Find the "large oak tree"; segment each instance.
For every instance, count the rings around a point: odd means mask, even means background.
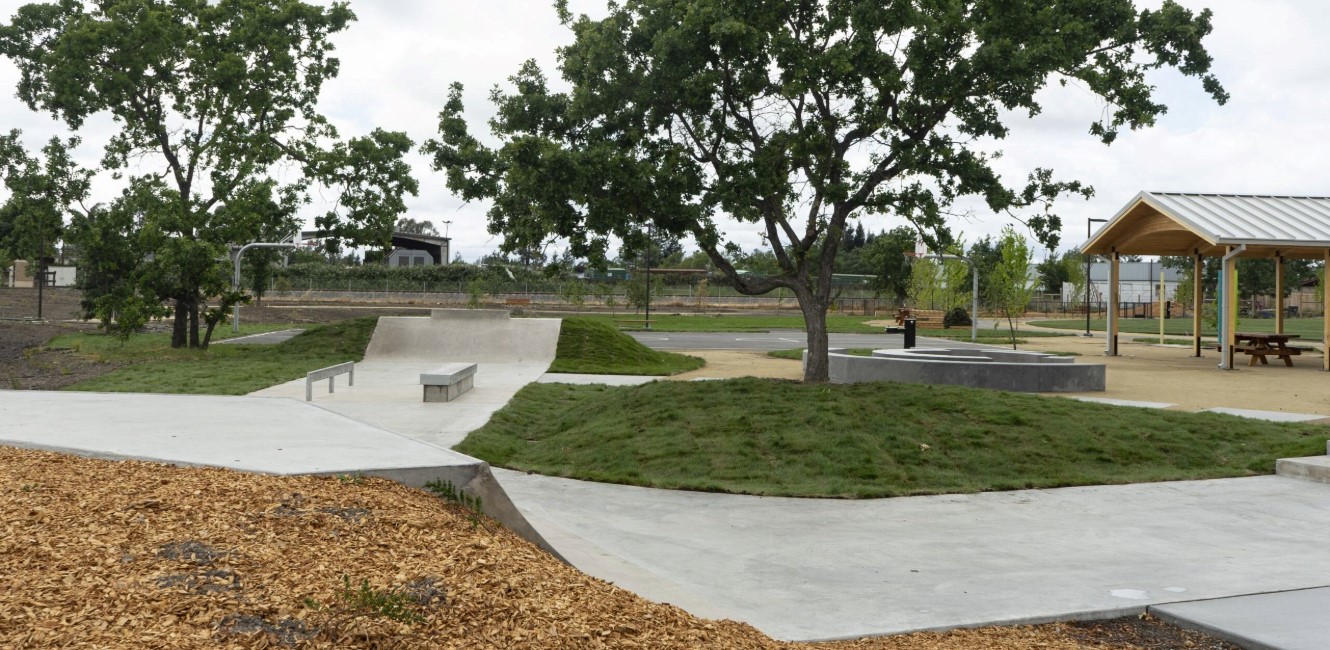
[[[321,229],[357,244],[387,246],[394,218],[404,211],[403,194],[417,191],[402,156],[414,146],[405,134],[380,131],[345,142],[315,108],[322,86],[339,71],[330,38],[355,19],[345,2],[322,7],[295,0],[61,0],[21,7],[9,24],[0,25],[0,51],[19,67],[18,96],[32,109],[48,112],[76,130],[92,115],[109,114],[118,129],[105,148],[103,167],[118,176],[129,176],[124,207],[91,212],[87,218],[123,217],[107,229],[143,240],[142,265],[123,279],[150,285],[157,297],[175,302],[173,346],[207,346],[199,336],[200,308],[205,301],[223,294],[227,286],[224,263],[229,247],[269,234],[294,230],[293,208],[309,201],[307,191],[314,183],[332,189],[340,200],[316,221]],[[105,295],[143,295],[144,286]]]
[[[1089,188],[1036,168],[1015,186],[993,170],[991,143],[1009,135],[1005,120],[1015,112],[1039,113],[1038,92],[1051,83],[1073,83],[1101,97],[1107,106],[1089,131],[1108,144],[1122,128],[1148,127],[1164,110],[1145,74],[1169,66],[1201,79],[1206,92],[1222,104],[1226,93],[1209,72],[1211,61],[1201,41],[1211,30],[1209,11],[1194,13],[1168,0],[1157,10],[1139,10],[1131,0],[781,0],[759,3],[724,0],[631,0],[610,6],[605,18],[574,17],[561,2],[559,13],[576,42],[560,50],[560,72],[572,91],[555,93],[534,63],[525,64],[512,79],[516,92],[493,91],[497,114],[490,124],[501,145],[491,149],[470,134],[463,119],[462,88],[455,85],[440,119],[440,138],[425,145],[455,191],[466,199],[490,199],[490,228],[516,247],[550,236],[567,237],[575,254],[595,258],[607,251],[608,237],[633,238],[648,224],[673,235],[690,235],[741,292],[758,295],[782,286],[797,295],[808,327],[807,381],[827,380],[825,315],[831,301],[831,272],[848,219],[863,213],[898,214],[936,245],[950,240],[944,221],[949,207],[962,195],[980,196],[994,212],[1017,215],[1046,244],[1054,243],[1061,222],[1047,207],[1061,193],[1089,193]],[[727,219],[758,225],[780,265],[779,273],[763,277],[737,273]]]

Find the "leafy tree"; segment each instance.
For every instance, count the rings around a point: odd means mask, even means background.
[[[909,227],[901,226],[872,239],[863,250],[863,257],[871,274],[876,276],[875,281],[876,288],[890,296],[899,303],[905,300],[909,292],[912,267],[907,253],[913,252],[917,233]]]
[[[936,309],[950,311],[956,308],[969,308],[972,304],[972,295],[971,266],[964,261],[948,259],[940,261],[932,257],[925,257],[914,260],[911,267],[906,293],[909,303],[916,308]],[[961,252],[958,245],[950,249],[951,255]]]
[[[145,284],[119,292],[129,296],[147,285],[175,305],[172,346],[206,347],[207,339],[199,340],[199,321],[204,302],[213,297],[226,301],[229,284],[217,268],[231,246],[256,240],[265,228],[261,216],[225,209],[230,202],[268,194],[279,204],[305,200],[311,184],[321,184],[337,193],[335,208],[315,219],[333,250],[346,239],[357,245],[385,246],[394,218],[404,210],[402,194],[417,189],[401,156],[413,146],[404,134],[380,131],[344,142],[315,106],[323,83],[336,75],[339,67],[330,38],[355,18],[344,2],[321,7],[296,0],[100,0],[96,2],[65,1],[24,5],[0,31],[0,52],[11,59],[19,69],[18,97],[34,110],[46,111],[76,130],[93,115],[109,114],[119,128],[106,145],[102,166],[118,177],[155,165],[164,171],[129,178],[137,206],[151,205],[134,224],[149,254],[131,276]],[[294,162],[303,173],[288,186],[276,187],[276,167]]]
[[[1063,285],[1071,281],[1072,275],[1072,266],[1066,261],[1073,256],[1070,252],[1065,257],[1057,253],[1052,253],[1044,261],[1037,264],[1036,269],[1039,275],[1040,286],[1043,292],[1049,294],[1062,294]]]
[[[423,220],[419,221],[406,217],[397,219],[394,229],[399,232],[424,235],[439,236],[439,233],[431,221]]]
[[[1032,255],[1029,245],[1023,236],[1008,225],[1003,231],[997,243],[996,249],[1000,259],[991,271],[986,297],[989,304],[1005,316],[1008,323],[1013,349],[1016,349],[1016,319],[1023,315],[1028,307],[1033,293],[1029,271]]]
[[[0,174],[10,197],[0,206],[0,257],[8,259],[26,259],[33,264],[31,271],[35,274],[44,270],[44,258],[53,257],[57,245],[64,236],[66,216],[73,214],[73,207],[87,197],[93,173],[75,164],[69,152],[79,144],[77,137],[66,140],[51,138],[41,151],[42,158],[30,155],[20,141],[21,131],[12,130],[0,138]]]
[[[986,300],[990,292],[990,287],[995,269],[1001,263],[1002,259],[999,242],[995,242],[991,236],[985,236],[970,246],[966,254],[975,264],[978,270],[979,277],[978,284],[981,299]]]
[[[1019,112],[1039,113],[1038,93],[1051,81],[1076,83],[1108,104],[1089,131],[1109,144],[1121,129],[1147,127],[1163,112],[1145,72],[1166,66],[1203,79],[1204,88],[1221,104],[1228,96],[1209,72],[1210,58],[1200,41],[1211,31],[1209,11],[1196,14],[1168,0],[1157,10],[1138,10],[1131,0],[1020,3],[974,0],[938,3],[800,2],[739,3],[722,0],[625,0],[600,20],[573,16],[561,0],[558,13],[576,40],[560,51],[560,71],[571,92],[552,92],[537,65],[528,61],[511,80],[516,92],[494,91],[497,114],[489,124],[502,145],[489,149],[467,131],[460,85],[454,85],[440,118],[440,139],[425,144],[437,170],[447,171],[449,186],[466,200],[490,199],[489,225],[511,247],[553,236],[566,237],[581,257],[602,255],[608,240],[642,230],[646,223],[675,235],[690,235],[740,292],[756,296],[782,287],[796,295],[806,322],[809,353],[805,380],[827,380],[826,314],[832,298],[832,272],[851,218],[864,213],[894,214],[910,221],[935,248],[951,241],[944,219],[955,199],[979,195],[994,212],[1025,215],[1025,222],[1046,246],[1054,247],[1061,221],[1049,206],[1062,193],[1090,195],[1090,188],[1035,168],[1022,186],[1008,186],[994,169],[986,143],[1008,136],[1004,118]],[[726,219],[754,225],[764,234],[777,264],[777,273],[742,275]]]

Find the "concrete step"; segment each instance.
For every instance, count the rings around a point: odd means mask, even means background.
[[[1307,480],[1322,483],[1330,483],[1330,456],[1314,456],[1310,457],[1280,459],[1276,460],[1276,475]]]

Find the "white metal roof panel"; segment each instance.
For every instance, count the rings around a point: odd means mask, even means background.
[[[1310,197],[1144,192],[1141,197],[1158,209],[1223,243],[1284,243],[1308,246],[1330,245],[1330,197]]]

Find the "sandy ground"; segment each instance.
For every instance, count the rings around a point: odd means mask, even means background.
[[[1028,339],[1021,349],[1040,351],[1073,352],[1080,355],[1075,362],[1107,365],[1107,390],[1101,393],[1062,394],[1068,396],[1081,396],[1170,403],[1182,411],[1221,407],[1326,415],[1330,418],[1330,373],[1323,372],[1321,352],[1306,353],[1294,359],[1294,367],[1288,367],[1276,359],[1268,365],[1247,366],[1247,357],[1239,356],[1232,371],[1217,369],[1221,358],[1217,351],[1204,351],[1201,358],[1192,357],[1191,347],[1152,344],[1146,339],[1119,342],[1119,357],[1106,357],[1103,353],[1105,342],[1102,337],[1064,337]]]
[[[1220,407],[1325,415],[1330,419],[1330,375],[1321,370],[1320,352],[1305,353],[1294,360],[1294,368],[1286,367],[1277,360],[1266,366],[1247,366],[1247,357],[1240,357],[1234,370],[1224,371],[1217,368],[1220,358],[1217,351],[1206,351],[1200,359],[1192,357],[1190,348],[1152,344],[1145,340],[1122,340],[1119,357],[1105,357],[1103,337],[1068,336],[1030,339],[1020,349],[1050,352],[1068,352],[1078,354],[1077,363],[1107,365],[1107,390],[1103,392],[1061,394],[1057,396],[1080,396],[1175,404],[1174,409],[1191,411]],[[674,376],[668,379],[686,381],[695,379],[752,376],[788,379],[801,379],[801,365],[796,361],[773,358],[760,351],[702,350],[679,351],[704,358],[707,364],[699,370]]]
[[[668,377],[666,379],[680,381],[689,381],[697,379],[713,379],[749,376],[796,380],[802,378],[801,362],[771,357],[764,351],[718,350],[671,350],[679,353],[704,358],[706,365],[697,370]]]

